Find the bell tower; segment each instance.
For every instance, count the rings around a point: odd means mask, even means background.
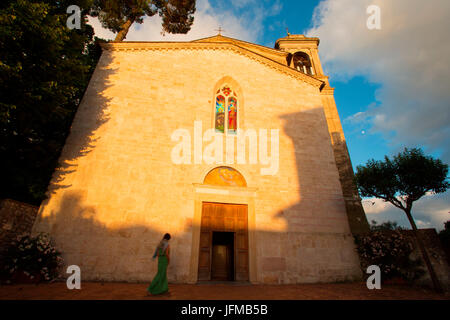
[[[334,153],[335,160],[338,170],[346,207],[350,228],[353,234],[365,233],[369,231],[369,225],[358,194],[354,181],[354,174],[345,138],[334,98],[334,88],[331,87],[328,80],[328,76],[324,75],[318,52],[318,47],[320,42],[319,38],[309,37],[302,35],[292,35],[288,33],[288,36],[277,40],[275,44],[275,49],[288,53],[286,60],[286,64],[290,67],[310,76],[323,81],[324,85],[321,89],[321,94],[323,106],[327,122]]]

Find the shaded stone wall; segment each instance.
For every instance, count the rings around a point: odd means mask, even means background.
[[[362,206],[354,180],[354,174],[344,134],[333,95],[334,89],[328,86],[322,90],[323,102],[334,153],[336,164],[338,171],[344,197],[348,220],[349,222],[350,228],[353,234],[360,234],[368,232],[370,229],[364,210]]]
[[[12,240],[16,238],[16,236],[25,233],[30,233],[38,211],[38,207],[10,199],[4,199],[0,201],[0,254],[8,247]]]
[[[419,232],[421,238],[424,244],[438,278],[442,287],[446,290],[450,290],[450,265],[445,252],[435,229],[420,229]],[[402,233],[413,241],[415,249],[411,255],[412,259],[420,258],[422,261],[425,274],[416,283],[420,285],[433,286],[430,275],[422,258],[422,255],[414,236],[412,230],[403,230]]]

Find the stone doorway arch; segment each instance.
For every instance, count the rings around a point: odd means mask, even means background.
[[[233,240],[233,273],[232,280],[239,281],[249,281],[253,283],[257,283],[256,270],[255,221],[254,200],[256,193],[256,188],[248,188],[246,180],[240,172],[232,167],[221,166],[209,170],[205,176],[202,184],[194,184],[195,209],[193,223],[193,235],[190,274],[190,283],[205,280],[214,280],[212,269],[213,259],[213,238],[215,233],[232,233]]]

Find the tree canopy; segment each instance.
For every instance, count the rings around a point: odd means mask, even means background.
[[[194,20],[193,14],[195,13],[195,0],[95,0],[89,14],[95,17],[98,17],[103,26],[113,32],[117,33],[115,41],[121,41],[125,39],[129,29],[133,23],[143,23],[143,18],[147,16],[151,17],[158,13],[162,20],[163,32],[174,33],[187,33],[190,29]]]
[[[391,203],[402,210],[411,209],[413,202],[419,199],[428,192],[437,193],[445,192],[449,186],[447,179],[448,169],[448,165],[439,160],[425,155],[421,149],[418,148],[406,149],[391,159],[386,156],[384,161],[369,160],[365,166],[358,166],[355,176],[356,183],[362,196],[368,196],[380,198]]]
[[[0,5],[0,177],[0,198],[11,198],[37,204],[44,198],[47,187],[68,133],[71,122],[101,51],[94,40],[92,27],[86,24],[86,19],[81,19],[81,29],[70,30],[66,25],[68,15],[66,11],[69,6],[74,4],[82,8],[89,8],[92,0],[3,0]],[[85,17],[86,9],[81,14]]]

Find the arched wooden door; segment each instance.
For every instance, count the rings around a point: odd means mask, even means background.
[[[234,272],[233,279],[237,281],[249,281],[248,222],[248,209],[247,205],[239,204],[229,204],[205,202],[202,205],[202,213],[200,237],[199,259],[198,272],[198,280],[211,280],[213,255],[213,232],[230,232],[234,233],[233,251],[233,256]]]

